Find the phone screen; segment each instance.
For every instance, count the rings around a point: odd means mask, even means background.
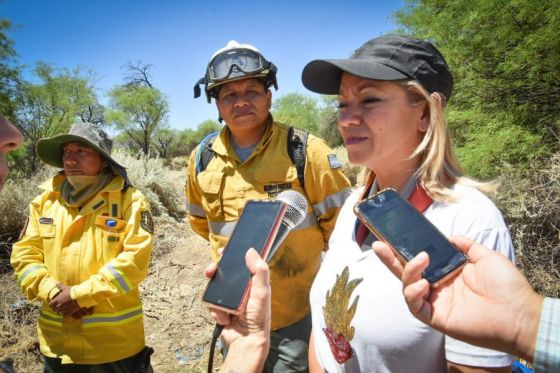
[[[374,229],[374,233],[379,235],[402,256],[404,260],[409,261],[422,251],[428,252],[430,263],[423,276],[431,283],[437,282],[463,265],[466,261],[465,255],[457,250],[439,230],[417,210],[406,201],[394,189],[387,189],[359,203],[356,207],[356,213]]]
[[[259,201],[251,200],[247,202],[223,253],[214,276],[209,282],[203,297],[203,301],[224,310],[233,312],[239,309],[243,302],[251,275],[245,263],[245,255],[250,248],[254,248],[261,256],[266,255],[277,231],[285,210],[285,205],[279,201]]]

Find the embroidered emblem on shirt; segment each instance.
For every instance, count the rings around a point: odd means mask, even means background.
[[[53,218],[42,217],[39,219],[39,223],[41,224],[52,225],[54,220],[53,219]]]
[[[337,154],[330,154],[327,156],[331,169],[337,169],[342,168],[342,164],[336,155]]]
[[[331,290],[327,291],[325,305],[323,308],[323,312],[326,328],[323,329],[329,343],[333,356],[338,363],[342,364],[350,359],[353,355],[353,351],[350,343],[354,336],[355,329],[350,325],[355,314],[359,300],[359,296],[356,296],[349,307],[350,300],[353,290],[361,283],[363,279],[359,278],[349,281],[349,270],[347,265],[340,275],[336,275],[336,280]]]
[[[148,211],[142,211],[141,214],[141,221],[140,221],[142,228],[149,232],[149,233],[153,233],[154,231],[154,223],[150,212]]]

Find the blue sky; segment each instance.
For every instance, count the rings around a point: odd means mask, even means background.
[[[169,124],[176,129],[193,128],[206,119],[218,119],[214,103],[208,105],[204,97],[194,100],[193,95],[194,82],[203,76],[209,59],[213,53],[232,39],[256,46],[266,58],[278,66],[279,91],[273,93],[274,99],[295,91],[312,96],[301,84],[301,72],[306,63],[317,58],[345,58],[370,38],[395,30],[392,13],[403,6],[404,0],[291,1],[287,0],[281,2],[244,0],[231,1],[209,0],[190,1],[186,0],[134,0],[0,0],[0,18],[8,18],[19,28],[11,33],[20,62],[32,66],[38,59],[59,67],[73,68],[79,65],[96,71],[98,92],[101,103],[106,103],[105,92],[122,81],[122,65],[129,61],[139,61],[153,65],[152,72],[154,84],[168,97],[170,105]]]

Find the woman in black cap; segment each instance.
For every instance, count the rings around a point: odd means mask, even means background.
[[[442,111],[452,92],[453,78],[441,53],[429,42],[402,36],[390,35],[372,39],[355,51],[349,59],[312,61],[304,69],[302,76],[303,84],[312,91],[323,94],[337,94],[339,103],[339,127],[351,163],[365,167],[368,175],[366,186],[354,192],[347,200],[341,211],[321,268],[312,287],[311,296],[313,330],[309,355],[311,371],[344,372],[348,371],[405,372],[467,372],[475,367],[483,371],[511,371],[512,358],[505,354],[469,345],[445,336],[416,320],[409,312],[401,293],[401,284],[370,249],[374,238],[358,221],[352,207],[360,200],[385,188],[394,188],[448,237],[460,234],[494,249],[513,260],[514,255],[510,235],[498,210],[482,192],[494,191],[494,186],[466,178],[454,153]]]

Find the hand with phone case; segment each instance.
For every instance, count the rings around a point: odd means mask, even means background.
[[[460,274],[439,288],[430,288],[428,282],[420,276],[430,262],[426,253],[421,253],[405,265],[399,261],[390,247],[382,242],[375,242],[372,246],[377,255],[396,277],[402,280],[405,299],[412,314],[421,321],[442,332],[458,339],[487,348],[496,349],[533,361],[540,311],[544,298],[533,291],[527,280],[507,258],[498,253],[461,236],[456,236],[450,240],[463,252],[468,253],[469,261]]]
[[[387,243],[395,252],[398,259],[404,263],[409,261],[422,251],[426,252],[430,258],[430,265],[424,270],[423,275],[429,282],[431,286],[437,287],[446,280],[456,274],[466,262],[466,256],[456,249],[440,231],[427,219],[404,199],[399,194],[396,190],[389,188],[383,190],[368,198],[356,204],[354,211],[359,218],[377,238]]]
[[[270,341],[271,299],[271,292],[269,280],[269,267],[254,249],[250,249],[245,256],[245,264],[252,276],[247,304],[237,316],[215,308],[211,309],[211,315],[217,323],[224,325],[222,335],[228,348],[227,358],[222,366],[222,371],[261,371],[268,352]],[[217,267],[217,263],[212,263],[206,270],[206,276],[211,278],[214,274]]]
[[[212,277],[209,282],[203,295],[203,302],[209,306],[233,314],[240,314],[248,295],[251,274],[247,268],[245,261],[245,255],[250,248],[255,249],[262,257],[266,257],[277,233],[287,206],[283,202],[277,201],[248,200],[242,212],[231,236],[223,251],[222,256]]]

